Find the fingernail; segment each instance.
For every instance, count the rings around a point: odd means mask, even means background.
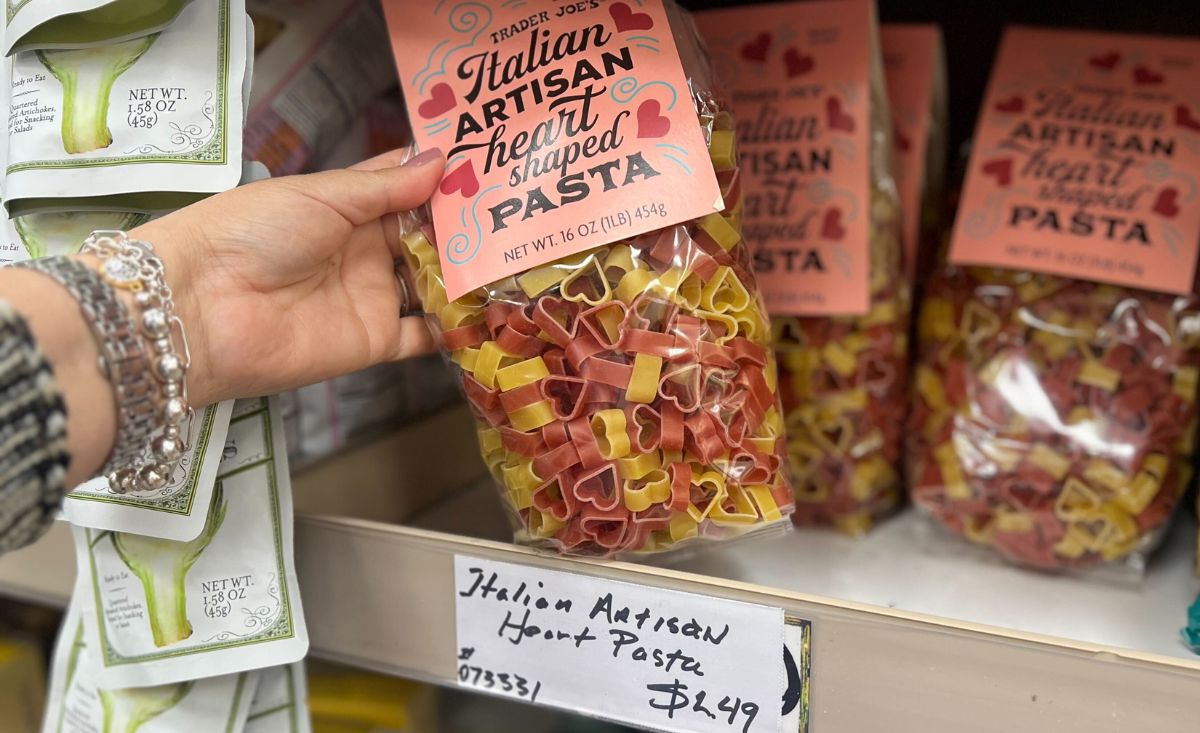
[[[436,160],[442,158],[442,150],[438,147],[433,147],[404,162],[403,167],[419,167]]]

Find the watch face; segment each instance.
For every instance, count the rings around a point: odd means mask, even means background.
[[[131,290],[141,290],[140,269],[136,262],[127,259],[109,258],[103,263],[102,274],[107,281],[115,287]]]

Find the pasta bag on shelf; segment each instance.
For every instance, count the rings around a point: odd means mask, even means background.
[[[566,11],[556,2],[415,6],[398,0],[384,2],[416,145],[446,151],[447,169],[422,226],[409,228],[403,239],[415,291],[477,417],[480,448],[515,522],[518,540],[573,554],[604,555],[660,551],[697,539],[723,539],[786,523],[793,506],[782,450],[783,426],[769,326],[741,230],[742,195],[734,120],[717,87],[689,16],[668,0],[608,3]]]
[[[796,523],[830,525],[850,534],[864,533],[878,518],[894,510],[902,498],[900,475],[910,289],[903,275],[899,197],[891,172],[892,126],[885,92],[874,0],[841,0],[773,4],[708,11],[697,16],[721,77],[733,89],[745,181],[745,232],[772,319],[796,505]]]
[[[895,156],[895,173],[903,214],[903,246],[907,277],[916,291],[933,268],[941,232],[947,160],[948,108],[945,59],[940,28],[932,24],[884,24],[880,29],[886,79],[892,115]]]
[[[1056,570],[1123,562],[1137,566],[1156,543],[1188,484],[1196,421],[1195,405],[1200,359],[1200,305],[1194,284],[1200,228],[1200,107],[1193,92],[1200,72],[1200,41],[1013,27],[1004,34],[980,118],[947,261],[925,295],[919,320],[920,357],[915,376],[909,454],[913,501],[948,528],[1023,565]]]

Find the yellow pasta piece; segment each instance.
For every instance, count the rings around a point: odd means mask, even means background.
[[[701,296],[701,305],[704,310],[717,313],[723,313],[742,310],[749,306],[751,299],[748,292],[731,268],[727,266],[720,266],[709,280],[703,286]]]
[[[1089,483],[1100,486],[1112,492],[1117,493],[1121,492],[1130,482],[1130,475],[1105,459],[1096,457],[1091,459],[1086,465],[1083,473],[1084,477]]]
[[[753,501],[758,510],[759,514],[765,521],[769,522],[777,520],[782,518],[782,514],[769,487],[764,485],[751,485],[743,488]]]
[[[410,264],[416,270],[440,264],[437,251],[421,229],[416,229],[404,235],[401,239],[406,250],[411,256]]]
[[[717,525],[737,525],[752,524],[758,522],[758,512],[751,498],[741,486],[731,486],[728,490],[728,498],[731,508],[726,508],[725,502],[715,502],[709,514],[709,518]]]
[[[1037,466],[1056,479],[1061,481],[1066,475],[1070,468],[1071,462],[1070,458],[1055,451],[1045,444],[1037,443],[1030,452],[1028,458],[1030,462]]]
[[[646,269],[639,268],[628,272],[623,275],[618,283],[614,293],[617,299],[625,303],[631,303],[641,294],[650,290],[656,281],[655,274]]]
[[[653,471],[662,467],[662,457],[660,452],[654,451],[647,453],[643,453],[628,457],[619,459],[617,463],[618,475],[623,479],[641,479]]]
[[[836,341],[830,341],[821,350],[821,355],[826,364],[843,377],[847,377],[855,373],[858,367],[858,361],[853,353],[849,352]]]
[[[949,407],[941,381],[933,369],[921,363],[917,369],[915,377],[915,389],[929,407],[935,410],[943,410]]]
[[[699,220],[698,226],[710,236],[723,251],[728,252],[741,241],[741,233],[729,221],[718,212],[714,212],[705,216]]]
[[[1092,539],[1078,524],[1068,524],[1063,537],[1053,546],[1055,554],[1068,559],[1076,559],[1082,556],[1089,549]]]
[[[607,275],[611,269],[624,273],[637,269],[637,265],[634,260],[631,247],[622,243],[612,246],[604,260],[603,267]],[[610,279],[618,279],[609,274]]]
[[[450,330],[482,319],[482,309],[477,306],[463,305],[459,300],[446,305],[437,313],[443,330]]]
[[[496,383],[501,391],[508,391],[527,384],[541,380],[549,375],[548,367],[540,356],[536,356],[503,368],[496,371],[495,376]]]
[[[476,367],[480,349],[472,347],[466,347],[452,352],[451,359],[463,369],[468,372],[474,372]]]
[[[520,456],[513,456],[502,466],[501,471],[504,483],[510,490],[521,488],[531,491],[541,484],[539,477],[534,473],[531,460]],[[516,463],[512,463],[513,458],[517,459]]]
[[[689,504],[687,511],[697,523],[704,521],[715,507],[728,496],[725,476],[718,471],[702,470],[706,467],[702,464],[693,464],[693,478],[692,483],[699,487],[713,487],[713,495],[706,503],[704,507],[698,507],[694,504]]]
[[[677,542],[684,539],[696,537],[698,533],[698,524],[687,512],[675,512],[671,517],[669,524],[669,531],[670,537],[673,542]]]
[[[1088,407],[1081,405],[1077,405],[1068,412],[1065,422],[1068,425],[1076,425],[1093,422],[1096,418],[1095,412]]]
[[[1121,375],[1119,371],[1105,366],[1098,361],[1089,359],[1085,361],[1076,378],[1079,383],[1099,388],[1109,392],[1114,392],[1120,383]]]
[[[897,319],[897,302],[892,299],[876,302],[861,320],[861,326],[867,328],[895,323]],[[886,269],[880,268],[880,272],[886,273]],[[883,275],[890,278],[890,275]]]
[[[1023,303],[1028,303],[1043,298],[1056,292],[1064,287],[1066,280],[1056,277],[1051,279],[1035,278],[1020,284],[1016,288],[1018,296]]]
[[[510,422],[513,428],[522,432],[528,432],[546,425],[556,420],[551,404],[547,399],[523,407],[509,414]]]
[[[931,340],[946,341],[952,339],[956,334],[953,302],[941,297],[927,297],[921,307],[918,324],[919,334],[922,340]]]
[[[1173,378],[1173,391],[1182,399],[1191,405],[1195,400],[1200,370],[1192,366],[1182,366],[1176,368]]]
[[[993,518],[993,523],[998,531],[1018,533],[1034,531],[1035,523],[1033,518],[1029,513],[1015,511],[1006,507],[996,507]]]
[[[534,510],[530,512],[528,520],[530,529],[530,534],[536,538],[547,538],[555,536],[566,524],[549,514]]]
[[[505,351],[494,341],[486,341],[480,346],[473,372],[475,379],[488,389],[496,389],[496,375],[498,370],[519,360],[520,358]]]
[[[716,171],[725,171],[734,169],[737,165],[736,136],[732,130],[712,130],[710,137],[709,150],[712,163]]]
[[[636,353],[625,397],[629,402],[647,404],[652,403],[657,396],[663,359],[656,355],[641,353]]]
[[[630,453],[630,442],[626,426],[626,418],[622,409],[606,409],[596,412],[591,419],[591,428],[596,440],[599,452],[607,461],[622,458]]]
[[[527,487],[510,487],[506,493],[510,504],[515,509],[519,511],[532,507],[532,490]]]
[[[1086,521],[1093,517],[1102,504],[1100,496],[1085,482],[1075,477],[1068,477],[1064,483],[1062,489],[1055,500],[1055,514],[1061,519],[1068,521]]]

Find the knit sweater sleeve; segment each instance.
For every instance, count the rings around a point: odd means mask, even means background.
[[[62,501],[66,471],[70,460],[66,447],[66,409],[51,368],[39,349],[23,318],[6,302],[0,300],[0,554],[29,545],[46,531]]]

